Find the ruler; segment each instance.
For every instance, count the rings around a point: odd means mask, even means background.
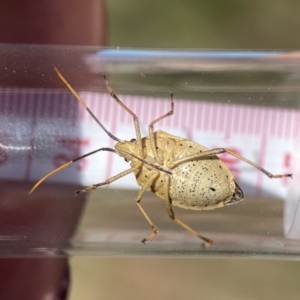
[[[43,89],[0,89],[0,178],[5,179],[35,181],[60,165],[81,155],[101,147],[113,147],[115,142],[106,135],[70,92],[55,92]],[[291,163],[294,141],[298,138],[299,130],[300,111],[293,110],[228,104],[220,104],[203,101],[199,102],[177,99],[174,94],[175,110],[173,115],[155,124],[155,130],[161,129],[171,134],[189,139],[211,149],[219,147],[228,148],[258,164],[273,174],[290,173],[292,169]],[[59,183],[72,183],[86,186],[104,181],[108,178],[129,168],[129,164],[113,153],[101,152],[82,160],[46,180]],[[223,154],[219,157],[229,166],[246,195],[251,195],[285,197],[290,178],[271,179],[244,162],[227,154]],[[135,137],[132,117],[125,111],[107,94],[87,92],[81,92],[80,95],[107,129],[120,139],[130,140]],[[122,95],[118,96],[139,117],[142,135],[148,136],[148,123],[170,110],[170,99]],[[131,174],[111,184],[114,187],[138,189],[134,176]]]

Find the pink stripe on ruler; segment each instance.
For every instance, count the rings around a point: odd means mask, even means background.
[[[300,117],[300,112],[297,111],[297,113],[295,115],[294,130],[293,134],[294,138],[299,138],[299,133]]]
[[[197,115],[198,115],[197,111],[197,107],[198,107],[196,102],[194,100],[191,105],[191,112],[190,117],[191,115],[191,126],[193,130],[192,134],[194,134],[194,130],[196,127]]]
[[[101,122],[103,122],[102,115],[103,108],[106,96],[105,94],[101,94],[97,96],[97,94],[95,94],[95,99],[96,103],[95,112],[94,112],[96,116],[99,120]]]
[[[146,124],[147,120],[147,116],[150,108],[150,102],[149,100],[144,98],[143,106],[143,110],[142,119],[143,124]]]
[[[195,107],[196,105],[195,110],[197,111],[196,118],[196,122],[195,126],[197,130],[200,130],[201,129],[201,125],[202,111],[203,103],[201,102],[202,103],[197,102],[196,104],[195,102]]]
[[[282,138],[283,134],[284,125],[285,121],[285,116],[284,111],[280,111],[279,113],[278,120],[278,125],[277,132],[276,136],[279,138]]]
[[[234,106],[232,105],[227,108],[227,120],[225,126],[226,130],[225,128],[225,137],[226,139],[230,139],[231,137],[232,127],[234,112]]]
[[[219,115],[218,126],[218,131],[223,132],[224,132],[224,124],[225,112],[224,105],[219,105],[220,109]]]
[[[183,122],[182,124],[185,129],[188,130],[190,129],[191,119],[191,110],[190,112],[191,102],[189,101],[185,101],[184,105],[183,106]]]
[[[108,123],[110,118],[110,114],[117,109],[116,108],[115,106],[119,104],[116,103],[116,101],[110,101],[110,99],[106,99],[106,101],[104,101],[103,113],[102,112],[103,122]]]
[[[234,129],[236,133],[241,134],[242,121],[240,120],[242,120],[241,117],[241,113],[242,109],[241,106],[236,106],[236,115],[235,119],[236,125]]]
[[[254,129],[256,120],[256,112],[255,108],[251,107],[250,110],[249,121],[248,130],[248,134],[251,135],[254,133]]]
[[[275,136],[277,132],[276,133],[277,126],[276,128],[277,124],[277,117],[278,111],[273,109],[272,108],[271,124],[271,132],[270,132],[272,136]]]
[[[178,109],[174,116],[174,119],[172,121],[173,127],[177,128],[175,129],[179,128],[181,122],[183,109],[182,108],[183,104],[182,106],[182,101],[178,101]]]
[[[284,134],[285,138],[290,139],[291,137],[291,131],[292,121],[293,115],[294,117],[293,111],[287,111],[287,118],[285,130]]]
[[[242,135],[246,134],[247,130],[247,117],[248,107],[244,107],[243,111],[242,109],[241,125],[241,133]]]
[[[261,108],[259,109],[257,109],[257,111],[256,116],[257,116],[255,124],[255,133],[256,135],[260,135],[262,133],[263,129],[262,124],[263,120],[262,117],[263,119],[262,113],[265,111]]]
[[[209,127],[209,123],[210,119],[209,120],[210,114],[209,116],[210,112],[210,103],[205,103],[204,106],[205,107],[204,112],[204,116],[203,129],[206,131],[208,131]]]
[[[261,136],[261,143],[258,164],[262,167],[266,166],[265,165],[265,161],[267,153],[268,138],[270,129],[271,118],[270,117],[272,112],[271,111],[264,108],[262,110],[262,119],[263,117],[262,125],[263,129],[264,127],[263,133]],[[260,195],[262,191],[263,180],[265,179],[265,174],[261,173],[263,172],[258,172],[256,188],[256,195]]]
[[[163,115],[170,111],[170,102],[166,102],[168,101],[165,99],[160,99],[160,106],[159,113],[160,111],[161,115]],[[168,116],[166,117],[160,121],[158,125],[159,125],[159,129],[160,128],[165,125],[167,117],[168,118],[170,118],[170,116]]]

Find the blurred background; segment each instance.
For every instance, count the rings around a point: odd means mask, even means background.
[[[105,32],[97,31],[93,37],[81,40],[74,35],[68,45],[105,45],[113,47],[152,48],[243,49],[269,49],[273,50],[282,49],[300,50],[299,25],[300,2],[295,0],[226,1],[180,0],[167,1],[107,0],[106,7],[100,9],[107,12],[93,19],[88,18],[93,9],[85,14],[85,19],[81,15],[82,11],[78,9],[70,25],[78,27],[82,37],[85,33],[80,31],[80,25],[92,19],[94,26],[100,19],[109,26]],[[137,257],[129,257],[108,258],[102,257],[73,257],[69,258],[71,282],[68,299],[74,300],[85,299],[155,299],[197,299],[201,298],[220,299],[298,299],[300,291],[300,262],[283,260],[228,259],[221,256],[217,259],[204,258],[194,259],[167,257],[161,258]],[[11,33],[14,29],[13,20],[7,12],[7,20],[0,17],[0,26],[3,32],[1,42],[8,43],[13,42]],[[4,1],[0,6],[0,11],[10,11]],[[64,44],[64,35],[61,39],[50,41],[49,43]],[[38,11],[32,13],[32,18],[44,18]],[[23,43],[37,43],[29,38]],[[277,212],[282,215],[283,204]],[[25,8],[21,7],[20,15],[24,14]],[[79,7],[83,7],[82,2],[76,1]],[[56,299],[49,292],[49,299]],[[65,11],[73,9],[66,6]],[[57,15],[54,8],[52,14]],[[46,39],[40,43],[48,43]],[[5,279],[5,273],[1,280]]]
[[[253,1],[230,0],[226,1],[192,0],[182,1],[178,0],[162,2],[158,0],[149,1],[142,3],[137,0],[125,0],[121,2],[117,0],[108,0],[107,4],[109,20],[109,44],[114,47],[180,48],[239,49],[299,49],[300,41],[298,37],[300,22],[299,15],[300,3],[295,0],[276,0],[271,2],[267,0]]]

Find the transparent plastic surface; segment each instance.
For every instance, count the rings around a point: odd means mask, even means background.
[[[121,139],[129,140],[136,137],[132,120],[108,94],[101,73],[108,73],[111,87],[139,117],[142,135],[147,135],[149,120],[159,117],[170,110],[169,92],[174,92],[175,114],[154,125],[155,130],[162,129],[174,135],[186,138],[210,148],[222,147],[231,149],[260,165],[275,174],[297,172],[297,156],[299,113],[300,52],[251,52],[150,50],[128,49],[103,49],[92,47],[72,47],[17,45],[0,45],[0,115],[0,182],[1,186],[0,211],[0,257],[38,256],[45,252],[57,255],[156,256],[178,256],[187,257],[210,256],[257,257],[295,259],[300,258],[300,245],[297,223],[299,188],[295,179],[271,179],[249,165],[226,155],[220,156],[232,171],[245,194],[245,201],[211,211],[196,211],[174,208],[175,216],[198,232],[215,241],[210,248],[203,248],[203,242],[176,224],[168,217],[164,201],[147,190],[141,203],[159,231],[154,240],[143,245],[140,241],[151,234],[150,226],[134,202],[139,188],[132,174],[86,195],[74,197],[74,191],[102,181],[129,167],[123,158],[102,152],[74,164],[49,178],[30,195],[28,193],[36,181],[53,169],[89,151],[103,147],[113,147],[114,143],[82,108],[53,70],[54,64],[72,86],[84,99],[108,130]],[[283,212],[286,204],[289,213]]]

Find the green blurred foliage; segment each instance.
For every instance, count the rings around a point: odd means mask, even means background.
[[[133,0],[107,0],[110,30],[110,46],[117,47],[178,48],[257,49],[300,49],[300,40],[299,36],[300,22],[299,14],[300,10],[300,0],[255,0],[251,1],[239,0],[174,0],[170,1],[154,0],[149,1]]]

